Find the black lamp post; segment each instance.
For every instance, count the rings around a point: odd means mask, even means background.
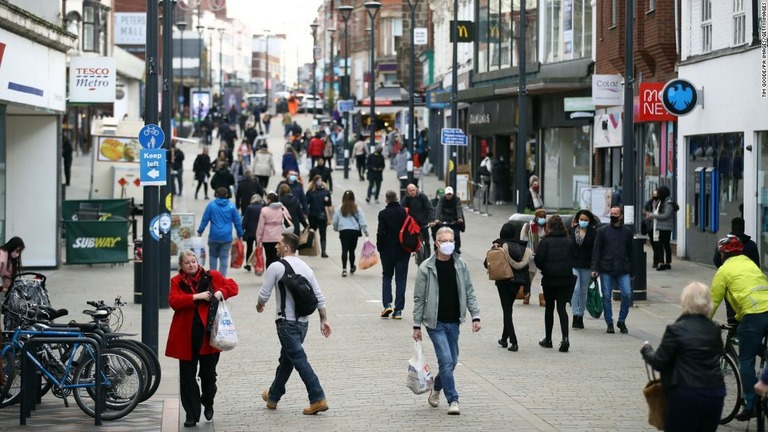
[[[519,37],[518,49],[519,65],[518,118],[518,125],[517,142],[515,148],[515,177],[517,196],[517,213],[524,213],[526,203],[525,199],[527,192],[526,156],[527,138],[527,75],[526,27],[527,23],[526,12],[526,0],[520,0],[520,8]]]
[[[196,27],[199,37],[198,46],[199,44],[199,55],[198,78],[198,94],[202,93],[202,71],[203,69],[201,64],[203,51],[203,35],[205,27],[199,24],[199,14],[198,16],[198,26]],[[197,114],[197,122],[200,122],[202,119],[202,107],[198,101]],[[191,107],[191,113],[192,111],[192,105]]]
[[[317,21],[314,21],[310,26],[312,31],[313,41],[313,54],[312,52],[313,60],[312,78],[313,110],[313,119],[315,118],[317,103],[317,91],[316,76],[317,60],[315,50],[316,52],[316,36],[318,25]]]
[[[213,41],[212,43],[213,34],[216,29],[212,27],[208,27],[207,29],[209,32],[209,40],[208,51],[209,49],[208,62],[209,72],[208,76],[209,82],[209,86],[212,92],[213,85],[213,81],[212,60],[212,53]]]
[[[265,108],[268,112],[269,106],[270,97],[269,86],[269,35],[270,31],[265,29],[265,48],[264,75],[265,97]]]
[[[370,72],[369,80],[370,112],[370,145],[372,148],[376,146],[375,135],[376,122],[375,105],[375,94],[374,90],[375,80],[375,29],[374,22],[382,3],[375,1],[370,1],[363,4],[370,18]]]
[[[219,62],[220,67],[219,74],[219,94],[223,97],[224,86],[223,81],[223,36],[225,32],[225,28],[218,28],[217,30],[219,34],[220,43]]]
[[[328,106],[328,110],[329,114],[332,114],[335,100],[334,77],[335,75],[334,68],[335,64],[334,53],[334,38],[336,30],[335,28],[330,28],[326,31],[330,34],[330,66],[329,81]]]
[[[348,65],[349,52],[348,51],[348,20],[354,8],[351,6],[345,5],[338,8],[344,22],[344,78],[341,90],[343,99],[347,101],[350,97],[349,86],[350,81]],[[349,112],[345,110],[344,115],[344,179],[349,179],[349,156],[350,152],[349,143]]]
[[[410,56],[409,79],[409,130],[408,135],[410,142],[411,161],[413,161],[415,150],[416,137],[415,116],[414,100],[415,94],[415,25],[415,10],[418,6],[420,0],[408,0],[408,4],[410,8]],[[409,183],[413,183],[413,163],[410,163],[408,171],[408,177]]]
[[[184,56],[183,48],[184,42],[184,32],[188,24],[184,21],[176,22],[176,27],[180,30],[181,34],[180,45],[180,72],[179,101],[180,127],[183,126],[184,114],[184,68],[183,64]]]

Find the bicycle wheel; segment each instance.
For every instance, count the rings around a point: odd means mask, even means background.
[[[152,381],[148,386],[148,390],[145,398],[141,402],[150,398],[156,393],[161,381],[161,366],[158,358],[154,351],[147,345],[142,342],[134,340],[125,340],[141,348],[149,361],[149,369],[148,371]]]
[[[107,349],[101,352],[103,371],[96,371],[94,358],[87,356],[78,366],[74,375],[73,384],[78,387],[73,390],[75,401],[82,411],[91,417],[95,417],[95,385],[97,376],[105,384],[103,388],[105,397],[105,402],[101,412],[102,420],[115,420],[123,417],[131,412],[139,402],[144,384],[143,378],[139,370],[140,366],[130,357],[118,350]]]
[[[742,383],[738,369],[736,360],[729,354],[725,354],[721,359],[720,364],[720,368],[724,378],[726,390],[726,395],[721,416],[720,424],[723,425],[728,423],[733,420],[739,409],[742,404]]]
[[[5,385],[2,386],[0,397],[0,407],[3,407],[14,404],[19,402],[20,398],[21,381],[20,370],[20,363],[13,349],[8,349],[2,356],[2,373],[5,380]]]
[[[131,357],[139,366],[139,370],[144,380],[144,386],[142,389],[140,401],[141,402],[145,400],[151,384],[152,378],[149,371],[150,367],[150,361],[141,348],[133,344],[128,340],[112,339],[107,342],[107,348],[121,351],[124,354]]]

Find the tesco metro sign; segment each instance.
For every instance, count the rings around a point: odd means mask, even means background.
[[[672,114],[665,108],[661,98],[662,91],[666,83],[644,82],[639,84],[638,104],[635,109],[635,122],[654,122],[677,121],[677,116]]]
[[[115,101],[116,77],[116,60],[112,57],[72,57],[70,60],[69,71],[69,102],[110,103]]]

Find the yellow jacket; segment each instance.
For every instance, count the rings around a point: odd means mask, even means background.
[[[726,260],[714,276],[711,287],[711,293],[714,305],[712,317],[725,296],[736,312],[736,319],[740,321],[744,315],[768,312],[768,280],[758,266],[748,257],[744,255],[737,255]]]

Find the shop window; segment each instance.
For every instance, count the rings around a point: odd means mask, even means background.
[[[88,0],[83,2],[83,17],[82,48],[83,52],[99,52],[99,10],[100,6],[98,1]]]
[[[590,172],[591,155],[590,146],[592,129],[590,125],[565,128],[553,128],[544,130],[542,147],[543,151],[543,196],[545,207],[554,208],[575,209],[579,207],[579,197],[581,189],[591,187]]]
[[[768,259],[765,257],[768,252],[768,175],[765,168],[768,167],[768,131],[761,131],[757,133],[757,140],[756,147],[759,149],[757,179],[758,202],[757,217],[757,228],[759,240],[760,260],[763,272],[768,272]]]
[[[519,26],[519,13],[513,11],[514,6],[519,7],[519,2],[513,2],[509,0],[479,0],[476,21],[477,43],[477,69],[479,73],[519,66],[519,58],[518,45],[520,41]],[[526,55],[528,63],[535,62],[538,57],[538,25],[537,2],[529,2],[526,6]]]

